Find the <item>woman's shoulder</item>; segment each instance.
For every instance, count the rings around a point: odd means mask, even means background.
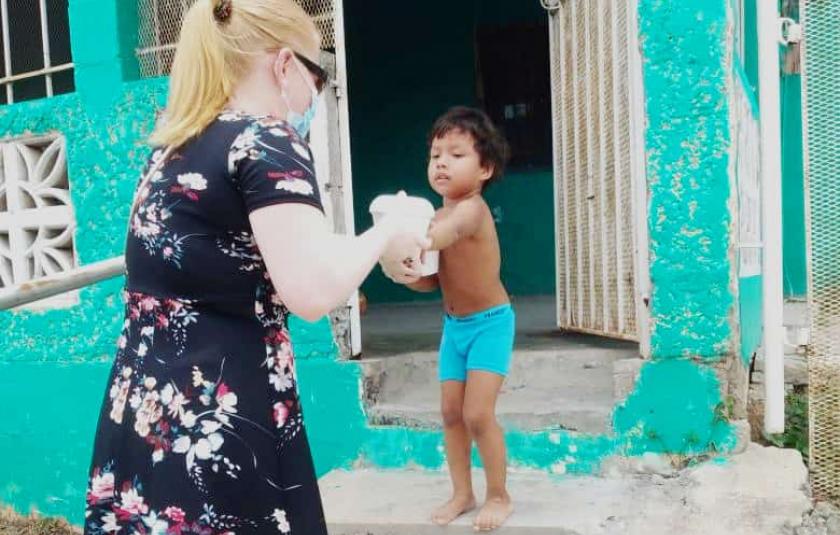
[[[304,145],[308,143],[298,135],[297,131],[284,120],[265,115],[258,115],[236,110],[224,110],[218,117],[216,122],[222,128],[236,134],[248,133],[252,135],[268,135]]]
[[[241,112],[228,112],[219,116],[218,122],[231,128],[230,134],[228,166],[231,173],[235,173],[242,161],[267,161],[291,167],[302,167],[308,173],[314,173],[312,152],[306,140],[300,137],[296,130],[284,120],[265,116],[252,115]]]

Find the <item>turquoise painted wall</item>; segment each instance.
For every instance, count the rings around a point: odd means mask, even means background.
[[[512,463],[562,473],[590,473],[609,455],[651,451],[685,455],[731,449],[735,437],[724,415],[720,381],[712,364],[737,355],[733,320],[735,307],[729,184],[728,63],[731,56],[725,0],[713,0],[701,6],[641,0],[639,12],[648,121],[646,137],[650,216],[652,296],[652,360],[644,366],[635,390],[614,412],[615,433],[605,436],[582,436],[555,429],[530,434],[508,429],[507,440]],[[0,499],[23,511],[33,507],[80,522],[92,435],[122,310],[119,279],[83,290],[81,305],[68,310],[43,313],[0,314],[4,343],[0,350],[0,404],[15,408],[0,430]],[[56,129],[68,136],[69,169],[79,221],[77,240],[82,264],[120,253],[129,196],[146,149],[142,142],[164,97],[165,81],[120,82],[132,78],[130,62],[113,50],[78,66],[79,91],[73,95],[0,109],[0,129],[7,135]],[[300,361],[301,392],[318,473],[359,463],[393,468],[414,465],[436,469],[443,465],[442,435],[438,432],[368,426],[360,401],[360,368],[356,362],[338,362],[326,323],[308,324],[294,319],[292,334]],[[74,46],[94,46],[79,19],[98,17],[103,28],[119,28],[113,0],[78,0],[72,5]],[[114,37],[115,47],[125,43]]]
[[[807,295],[807,273],[804,170],[803,149],[801,76],[797,74],[782,74],[781,79],[782,177],[783,195],[782,199],[784,284],[785,296],[803,298]]]
[[[691,358],[714,361],[732,351],[733,276],[732,245],[733,218],[727,206],[730,198],[729,149],[730,145],[728,67],[732,51],[727,49],[727,11],[725,2],[706,2],[701,5],[668,3],[647,0],[640,3],[642,17],[642,45],[648,121],[646,135],[649,196],[650,270],[653,287],[651,302],[653,356],[658,359]],[[669,38],[658,38],[657,29]]]
[[[758,87],[758,47],[757,24],[756,0],[743,0],[744,32],[744,53],[742,61],[746,76],[752,89],[757,93]]]
[[[93,435],[116,339],[122,322],[123,306],[120,295],[123,279],[116,279],[81,290],[78,306],[43,312],[0,312],[0,404],[11,408],[0,431],[0,501],[26,512],[31,508],[81,521]],[[75,240],[79,261],[83,265],[122,254],[129,200],[148,150],[144,142],[150,131],[154,117],[165,101],[166,79],[124,83],[137,77],[133,40],[127,37],[136,6],[117,0],[72,0],[69,7],[77,93],[0,107],[0,137],[13,137],[29,133],[59,132],[66,137],[68,170],[78,225]],[[317,377],[304,392],[310,404],[327,405],[331,414],[341,415],[345,406],[333,406],[320,397],[340,393],[340,372],[321,377],[318,367],[335,352],[327,323],[308,324],[293,318],[292,327],[302,377]],[[344,444],[317,432],[332,425],[318,422],[317,410],[311,410],[315,438],[324,436],[326,446],[316,447],[318,466],[322,474],[344,456]],[[358,408],[358,383],[353,375],[345,390]]]
[[[718,427],[713,413],[722,393],[713,391],[714,365],[739,354],[738,340],[733,216],[729,210],[734,179],[730,171],[730,119],[732,47],[728,3],[720,0],[696,3],[641,0],[639,13],[647,119],[646,136],[650,256],[651,297],[650,304],[652,361],[644,372],[662,375],[662,384],[654,381],[647,390],[643,385],[631,398],[631,402],[617,412],[616,424],[619,429],[628,427],[621,419],[631,407],[647,407],[652,413],[634,413],[644,426],[651,426],[666,394],[656,389],[680,388],[709,395],[699,409],[707,430]],[[698,443],[707,448],[713,442],[707,433],[697,438],[691,431],[680,434],[678,422],[670,421],[665,429],[682,437],[683,443]],[[683,374],[679,381],[665,379],[668,373]]]
[[[537,1],[495,0],[448,2],[441,0],[401,5],[400,18],[413,21],[411,25],[393,24],[392,6],[384,1],[346,0],[345,5],[347,30],[354,198],[357,229],[367,228],[371,223],[368,206],[377,195],[404,189],[409,193],[424,196],[439,206],[440,200],[429,188],[426,181],[427,146],[426,136],[435,118],[452,105],[476,105],[475,54],[474,31],[476,24],[501,24],[525,21],[544,21],[546,16]],[[487,199],[496,215],[503,253],[503,279],[511,293],[517,295],[554,294],[553,184],[550,169],[532,171],[513,170],[488,192]],[[364,284],[363,291],[371,302],[392,302],[437,299],[436,295],[417,294],[391,283],[377,269]]]
[[[806,240],[804,202],[804,182],[802,120],[801,76],[797,73],[785,73],[780,70],[782,141],[782,184],[783,188],[782,207],[783,229],[783,276],[785,296],[791,298],[805,298],[807,291]],[[737,57],[736,61],[744,70],[748,87],[752,89],[757,98],[759,89],[756,14],[756,0],[733,0],[742,3],[744,22],[744,57]],[[784,15],[799,19],[798,8]],[[783,57],[785,52],[784,47],[779,47]]]

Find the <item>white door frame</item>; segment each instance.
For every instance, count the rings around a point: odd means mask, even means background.
[[[313,123],[311,138],[311,146],[315,156],[316,170],[327,215],[335,232],[354,236],[355,232],[350,137],[346,49],[344,29],[343,0],[334,0],[335,55],[326,52],[322,53],[323,64],[333,67],[333,83],[324,93]],[[333,313],[333,325],[340,356],[344,358],[353,358],[361,353],[361,329],[358,291],[353,293],[345,307]]]
[[[646,169],[645,131],[646,117],[646,105],[643,80],[643,63],[639,39],[638,10],[638,0],[629,0],[628,11],[628,25],[631,30],[628,36],[629,55],[628,60],[630,84],[631,138],[631,157],[635,228],[635,271],[637,326],[641,357],[650,358],[650,301],[651,295],[648,215],[649,211]]]

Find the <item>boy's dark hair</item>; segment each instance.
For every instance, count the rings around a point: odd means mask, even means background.
[[[442,137],[452,131],[461,131],[472,136],[475,143],[475,148],[480,158],[481,166],[493,168],[493,175],[484,183],[484,187],[498,180],[503,175],[505,166],[509,157],[509,146],[503,135],[493,123],[487,114],[481,110],[462,106],[457,106],[450,109],[436,120],[428,137],[429,147],[435,139]]]

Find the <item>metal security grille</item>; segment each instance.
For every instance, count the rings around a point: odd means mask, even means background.
[[[567,329],[638,340],[637,318],[633,194],[633,163],[631,159],[630,58],[628,37],[631,30],[629,11],[630,0],[568,0],[551,7],[552,80],[555,157],[558,313],[560,326]]]
[[[807,220],[810,240],[809,255],[809,299],[812,334],[809,357],[810,464],[812,470],[814,493],[818,498],[840,501],[840,214],[840,120],[840,101],[837,97],[840,77],[840,0],[806,0],[800,5],[804,32],[802,71]]]
[[[334,0],[297,0],[310,15],[314,20],[322,36],[322,48],[325,50],[335,50],[335,5]]]
[[[138,0],[138,44],[137,55],[142,77],[154,77],[166,75],[169,73],[184,16],[187,10],[196,0]],[[329,50],[334,48],[335,42],[334,20],[335,16],[334,0],[296,0],[313,18],[322,36],[322,48]]]
[[[187,10],[196,0],[138,0],[138,45],[137,54],[141,75],[145,77],[154,77],[167,75],[170,70],[182,22]]]
[[[0,84],[3,88],[3,94],[0,98],[0,103],[10,104],[19,101],[51,96],[72,91],[72,70],[74,66],[70,56],[69,27],[66,0],[0,0],[0,34],[2,38],[3,60],[0,66]]]

